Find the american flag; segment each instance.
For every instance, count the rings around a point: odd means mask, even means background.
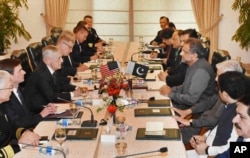
[[[108,76],[111,76],[118,72],[120,67],[119,63],[116,61],[110,61],[112,62],[108,62],[107,64],[100,66],[100,72],[102,76],[102,78],[104,78]]]

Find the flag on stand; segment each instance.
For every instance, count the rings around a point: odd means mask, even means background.
[[[100,71],[102,78],[104,78],[108,76],[111,76],[118,72],[120,68],[120,64],[116,61],[110,61],[112,62],[108,62],[107,64],[100,66]]]
[[[148,70],[149,70],[149,67],[144,65],[140,64],[130,61],[129,61],[126,71],[126,73],[131,74],[138,77],[145,78],[146,78]]]

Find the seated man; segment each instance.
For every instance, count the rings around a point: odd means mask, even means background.
[[[176,112],[181,116],[174,116],[177,121],[181,123],[184,127],[181,127],[182,139],[184,144],[188,144],[190,139],[194,135],[198,135],[201,130],[202,127],[206,127],[207,129],[211,129],[215,127],[221,115],[222,111],[224,108],[223,104],[220,99],[219,100],[216,94],[214,97],[210,97],[208,101],[201,102],[203,105],[210,101],[213,106],[212,107],[212,108],[206,111],[202,114],[197,119],[193,119],[189,120],[183,119],[188,115],[197,113],[196,109],[190,108],[186,110],[182,110],[175,108],[173,108],[175,112]],[[225,72],[232,71],[236,71],[242,73],[242,69],[240,65],[237,61],[231,60],[227,60],[216,65],[218,72],[217,70],[217,75],[215,80],[218,81],[218,76]]]
[[[157,37],[156,35],[155,39],[150,42],[151,45],[157,46],[157,45],[161,47],[161,48],[165,48],[166,46],[162,41],[161,32],[164,28],[168,28],[169,19],[167,17],[163,16],[161,16],[160,19],[160,26],[162,30],[161,30],[157,32]]]
[[[60,71],[63,73],[61,74],[67,77],[68,76],[75,76],[77,72],[81,72],[87,70],[88,68],[86,65],[82,64],[79,62],[74,61],[74,60],[70,55],[71,52],[74,45],[75,40],[75,36],[73,32],[65,30],[60,35],[57,41],[57,45],[56,45],[60,50],[62,52],[62,56],[63,60],[62,67]]]
[[[210,156],[215,156],[219,153],[224,152],[217,149],[218,146],[222,146],[227,144],[228,140],[229,139],[232,132],[233,126],[232,120],[233,118],[236,114],[236,104],[237,100],[244,96],[246,93],[246,84],[244,75],[241,73],[233,71],[230,72],[226,72],[222,74],[218,77],[218,87],[219,95],[221,99],[226,105],[223,106],[224,108],[218,121],[217,126],[213,128],[213,129],[202,136],[196,135],[191,138],[190,141],[191,144],[198,154],[202,154],[200,155],[206,154]]]
[[[170,56],[173,64],[165,71],[158,74],[158,78],[162,81],[166,81],[167,85],[170,87],[172,87],[177,86],[182,84],[185,78],[186,71],[187,67],[188,67],[186,63],[182,62],[181,55],[180,56],[181,50],[182,46],[183,48],[184,41],[188,39],[189,38],[198,38],[197,33],[194,29],[187,29],[183,31],[179,30],[175,31],[172,36],[173,47],[177,49],[174,53]]]
[[[87,16],[84,16],[83,20],[86,24],[85,26],[87,27],[88,31],[88,35],[86,39],[87,40],[82,43],[82,44],[83,51],[90,52],[88,51],[93,52],[94,52],[94,53],[98,51],[100,52],[104,51],[103,46],[104,45],[107,43],[99,37],[96,31],[93,27],[93,17],[89,15],[85,15]]]
[[[82,21],[79,21],[75,27],[74,27],[73,31],[75,35],[75,43],[72,50],[71,56],[73,60],[77,62],[84,63],[89,61],[98,59],[99,58],[99,54],[97,52],[89,51],[85,51],[83,48],[82,44],[86,39],[86,38],[88,35],[88,29],[85,27],[86,23]]]
[[[80,96],[81,92],[79,88],[76,89],[71,92],[65,91],[63,91],[65,87],[64,86],[66,85],[60,85],[60,82],[57,75],[57,70],[61,69],[62,60],[62,56],[60,50],[55,46],[50,45],[43,48],[42,56],[43,54],[43,60],[31,75],[26,84],[24,91],[26,99],[30,107],[30,110],[35,113],[40,113],[44,106],[50,103],[63,102],[64,100],[71,101],[72,97]]]
[[[50,114],[52,114],[56,111],[56,107],[52,104],[49,104],[45,107],[43,109],[39,114],[35,114],[29,111],[21,89],[18,85],[24,81],[25,70],[22,70],[21,62],[19,60],[15,59],[5,59],[0,61],[0,68],[9,72],[11,76],[12,84],[13,82],[13,90],[9,101],[4,103],[6,107],[6,110],[9,121],[21,127],[28,128],[34,128],[42,119]]]
[[[15,154],[21,150],[21,144],[38,145],[39,143],[40,136],[26,129],[16,126],[12,123],[10,123],[7,116],[6,117],[5,109],[5,105],[1,104],[9,100],[13,86],[11,80],[10,75],[7,71],[0,70],[0,92],[1,90],[0,97],[0,157],[3,158],[13,157],[14,155]]]
[[[215,88],[215,84],[214,80],[215,76],[214,72],[210,64],[203,58],[204,52],[204,48],[199,40],[192,38],[188,38],[184,43],[181,54],[182,58],[182,61],[189,65],[188,66],[184,82],[182,85],[173,87],[165,86],[165,85],[160,88],[160,92],[162,95],[166,95],[173,101],[173,106],[179,108],[183,110],[187,109],[193,106],[197,106],[196,104],[211,97],[216,93]],[[200,112],[207,110],[207,107],[198,107]]]

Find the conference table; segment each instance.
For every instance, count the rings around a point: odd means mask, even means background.
[[[98,87],[98,83],[93,81],[90,83],[83,79],[91,77],[91,69],[77,74],[83,78],[79,81],[72,81],[72,83],[78,86],[84,86],[88,87],[89,91],[87,98],[90,102],[84,105],[91,109],[94,115],[94,119],[98,121],[97,127],[98,131],[96,138],[91,140],[66,140],[63,144],[68,151],[65,157],[72,158],[111,158],[116,156],[116,149],[115,144],[118,142],[127,142],[126,155],[151,151],[156,151],[163,147],[167,147],[168,152],[164,153],[156,152],[132,157],[173,158],[186,158],[186,152],[183,144],[181,140],[136,140],[137,129],[146,127],[147,122],[162,122],[165,128],[178,128],[178,125],[175,119],[171,116],[139,117],[135,117],[134,113],[135,109],[144,108],[148,108],[148,104],[144,102],[139,102],[135,105],[126,107],[123,112],[117,111],[115,116],[123,116],[126,118],[125,123],[132,128],[127,131],[124,139],[115,139],[115,141],[104,141],[102,138],[110,135],[116,137],[117,134],[115,125],[111,125],[110,132],[107,132],[107,126],[99,126],[99,122],[108,115],[105,109],[97,113],[98,106],[102,105],[103,101],[98,92],[94,87]],[[167,97],[160,95],[158,89],[166,83],[158,80],[157,75],[161,70],[155,70],[150,76],[155,76],[156,81],[148,81],[147,84],[148,85],[147,89],[133,89],[133,98],[140,100],[147,100],[151,97],[155,97],[155,99],[167,99]],[[40,122],[34,130],[34,132],[42,136],[48,136],[50,140],[47,144],[43,144],[44,147],[48,146],[57,147],[58,143],[52,138],[55,130],[59,125],[55,120]],[[45,154],[39,153],[39,147],[25,146],[22,150],[13,157],[18,158],[23,158],[30,157],[34,158],[53,157],[64,157],[61,153],[52,156],[48,156]],[[82,107],[80,109],[83,113],[80,121],[90,120],[91,116],[91,113],[89,109]],[[59,109],[69,109],[69,103],[65,103],[63,104],[58,104]],[[71,125],[64,128],[84,128],[79,125]],[[119,96],[125,96],[123,89]],[[174,113],[171,109],[172,115],[174,115]],[[78,96],[75,100],[80,99]],[[124,67],[121,71],[125,71]],[[89,65],[94,64],[90,62]]]

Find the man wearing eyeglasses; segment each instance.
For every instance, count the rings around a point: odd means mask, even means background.
[[[63,61],[62,59],[62,55],[59,49],[55,46],[50,45],[43,48],[43,60],[33,73],[32,73],[27,82],[24,91],[26,99],[27,100],[30,107],[30,110],[35,113],[40,113],[44,106],[48,104],[49,103],[62,102],[65,100],[71,101],[72,96],[73,97],[80,96],[81,92],[79,88],[72,91],[66,91],[64,85],[60,85],[61,81],[57,74],[57,70],[61,69],[61,65]]]
[[[45,117],[50,114],[52,114],[56,111],[56,107],[52,104],[49,104],[45,107],[43,109],[39,114],[35,114],[31,112],[28,108],[26,101],[23,96],[22,88],[18,85],[24,81],[24,78],[25,72],[22,68],[21,63],[18,59],[5,59],[0,61],[0,68],[9,72],[11,76],[11,78],[13,85],[13,90],[9,101],[4,103],[6,106],[6,110],[8,117],[9,121],[21,127],[28,128],[33,128]],[[33,96],[28,96],[31,97]]]
[[[13,86],[12,85],[10,74],[6,71],[0,70],[0,157],[3,158],[12,157],[18,152],[21,150],[21,144],[38,145],[40,137],[40,136],[24,128],[21,128],[10,123],[7,116],[5,112],[5,105],[1,104],[3,103],[7,101],[8,101],[12,91]]]

